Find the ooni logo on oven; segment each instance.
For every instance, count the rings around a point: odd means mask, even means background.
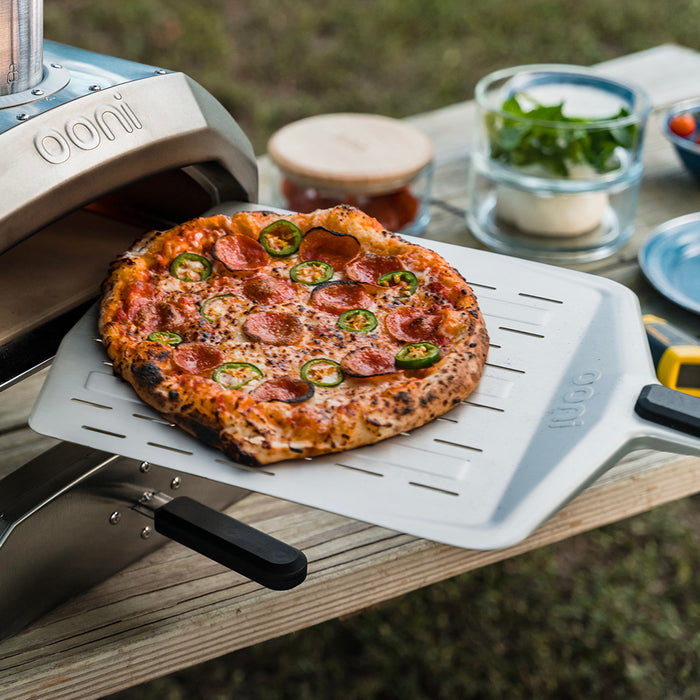
[[[62,130],[46,128],[38,132],[34,138],[34,144],[39,155],[50,163],[57,164],[64,162],[71,156],[72,149],[76,148],[85,151],[97,148],[104,140],[115,141],[120,135],[133,133],[137,129],[142,129],[143,125],[129,105],[122,101],[121,94],[115,93],[115,103],[104,103],[98,106],[90,117],[82,115],[70,117],[65,123]]]
[[[560,398],[559,402],[550,413],[548,427],[555,428],[580,426],[584,424],[583,416],[585,412],[587,403],[595,393],[593,386],[602,376],[601,372],[594,370],[586,370],[575,376],[569,388],[564,395]]]

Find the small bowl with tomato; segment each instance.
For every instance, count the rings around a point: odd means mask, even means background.
[[[662,125],[663,134],[674,146],[679,157],[687,169],[700,182],[700,98],[677,103],[667,112]]]

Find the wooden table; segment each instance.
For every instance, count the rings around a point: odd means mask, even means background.
[[[231,508],[229,513],[302,549],[309,558],[309,577],[303,585],[287,593],[267,590],[173,543],[59,608],[14,638],[0,644],[0,698],[83,698],[98,697],[280,635],[359,610],[466,571],[536,548],[632,515],[700,491],[700,459],[646,451],[635,453],[617,465],[525,541],[504,551],[476,551],[453,548],[262,495],[251,495]],[[700,95],[700,53],[674,46],[662,46],[603,64],[608,75],[640,84],[649,92],[654,106],[644,153],[645,171],[634,239],[614,257],[581,268],[627,284],[639,294],[644,311],[659,314],[697,334],[700,330],[699,318],[667,302],[643,280],[636,261],[637,250],[651,229],[670,218],[700,210],[700,188],[682,169],[673,151],[660,134],[659,117],[673,101]],[[410,120],[433,137],[437,151],[437,168],[429,238],[481,248],[467,230],[465,219],[467,160],[475,116],[474,104],[466,101]],[[44,377],[37,376],[3,393],[0,405],[0,472],[13,468],[52,443],[26,429],[26,415]],[[266,162],[261,165],[264,196]]]

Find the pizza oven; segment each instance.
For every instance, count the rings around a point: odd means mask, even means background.
[[[186,75],[49,42],[29,41],[39,30],[21,31],[25,25],[19,21],[18,37],[28,36],[16,57],[12,36],[6,38],[7,60],[13,80],[0,88],[0,146],[4,163],[0,204],[0,250],[4,270],[0,291],[0,343],[3,349],[0,387],[21,376],[47,347],[46,342],[23,343],[23,337],[50,321],[56,326],[63,315],[96,296],[108,260],[127,248],[142,231],[166,227],[198,215],[222,201],[254,202],[257,196],[257,166],[250,143],[231,116],[212,96]],[[33,83],[22,79],[23,53],[40,56],[41,68]],[[37,19],[38,3],[25,1],[27,21]],[[26,279],[42,279],[40,292],[25,283]],[[11,356],[7,347],[23,348]]]
[[[43,40],[41,2],[26,0],[0,6],[0,54],[7,79],[0,87],[0,148],[4,164],[0,178],[0,388],[6,389],[50,363],[64,334],[96,299],[109,262],[145,231],[166,227],[198,215],[225,201],[253,208],[257,195],[257,168],[251,144],[228,112],[203,88],[183,73],[106,56]],[[105,578],[173,538],[270,587],[282,589],[301,584],[307,571],[304,554],[221,514],[220,510],[246,496],[247,489],[224,485],[168,468],[166,459],[158,465],[64,442],[28,463],[0,471],[0,639],[13,634],[61,601]]]
[[[31,428],[61,442],[29,463],[0,471],[0,638],[11,635],[66,598],[109,576],[172,538],[272,588],[287,589],[304,581],[307,561],[302,553],[219,513],[253,490],[454,546],[491,549],[518,543],[629,450],[645,447],[700,455],[700,399],[662,387],[656,380],[636,297],[627,289],[603,278],[430,240],[421,241],[461,271],[476,292],[492,339],[487,364],[477,389],[464,402],[431,423],[366,448],[304,460],[252,469],[233,463],[158,417],[114,377],[95,338],[95,301],[108,264],[145,230],[166,227],[206,212],[232,213],[257,206],[257,168],[251,145],[230,115],[211,95],[184,74],[42,41],[40,0],[9,2],[16,14],[0,21],[0,50],[7,78],[0,88],[0,148],[5,166],[0,174],[0,388],[8,388],[49,363],[53,365],[30,417]]]

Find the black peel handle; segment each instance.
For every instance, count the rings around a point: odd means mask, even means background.
[[[269,588],[276,590],[286,590],[294,587],[305,581],[307,570],[307,560],[302,552],[266,534],[187,497],[177,497],[154,512],[154,524],[156,531],[224,565]]]
[[[693,436],[700,437],[700,398],[660,385],[651,384],[644,387],[640,393],[635,406],[635,412],[642,418]]]

